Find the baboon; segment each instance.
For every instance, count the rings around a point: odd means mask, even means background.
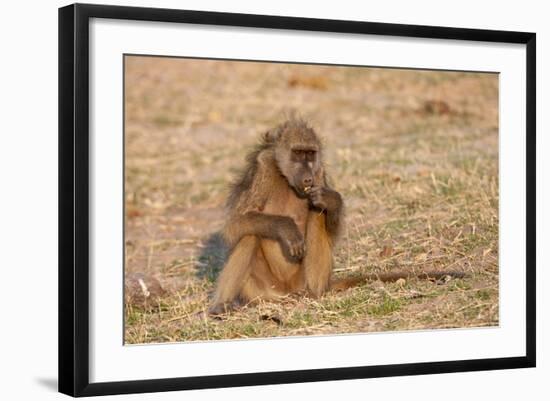
[[[409,275],[395,274],[386,276],[370,275],[331,282],[333,248],[341,228],[343,216],[343,201],[341,195],[329,186],[323,160],[322,144],[313,128],[301,119],[293,117],[263,135],[261,142],[247,157],[246,167],[233,185],[227,202],[228,217],[222,233],[230,251],[228,259],[218,279],[210,311],[214,315],[230,310],[239,303],[246,303],[260,299],[271,300],[293,293],[303,293],[317,298],[331,288],[343,289],[374,278],[390,282]],[[437,278],[444,273],[436,273],[433,277]]]

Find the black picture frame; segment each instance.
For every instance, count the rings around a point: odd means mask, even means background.
[[[59,9],[59,356],[59,391],[72,396],[85,396],[243,386],[411,375],[535,367],[536,361],[535,273],[536,266],[535,252],[536,240],[535,160],[536,41],[534,33],[440,27],[258,15],[98,5],[74,4]],[[89,193],[89,79],[89,22],[91,18],[170,22],[212,25],[394,36],[524,44],[526,48],[526,200],[526,255],[526,354],[520,357],[466,360],[374,366],[358,366],[339,368],[254,373],[95,383],[89,382]]]

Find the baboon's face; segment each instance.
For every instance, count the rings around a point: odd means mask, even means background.
[[[276,154],[278,165],[282,173],[286,178],[289,184],[295,191],[299,197],[305,198],[308,190],[313,186],[320,184],[321,158],[320,146],[317,140],[298,140],[294,141],[287,141],[277,145]]]

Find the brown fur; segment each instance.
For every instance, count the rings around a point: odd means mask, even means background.
[[[318,298],[331,288],[343,289],[380,276],[371,275],[332,282],[333,248],[339,233],[343,214],[343,203],[340,194],[328,186],[322,158],[322,146],[314,130],[302,120],[292,118],[264,135],[258,147],[248,155],[245,169],[233,185],[227,202],[228,218],[223,231],[223,236],[230,249],[230,255],[219,277],[210,310],[211,314],[219,314],[239,303],[247,303],[262,299],[274,300],[292,293],[305,293]],[[393,277],[393,281],[409,276]]]
[[[313,129],[303,121],[293,118],[266,133],[258,147],[248,155],[246,168],[233,186],[227,203],[229,215],[222,234],[231,250],[227,263],[219,277],[211,308],[212,313],[221,313],[238,302],[246,303],[259,299],[276,299],[291,293],[305,292],[313,296],[319,296],[329,289],[332,269],[333,246],[338,234],[342,212],[342,201],[340,195],[328,187],[322,162],[322,152],[321,143]],[[305,186],[317,189],[316,195],[308,196]],[[308,180],[312,181],[310,185],[300,185]],[[326,206],[323,210],[315,205]],[[327,226],[329,219],[331,225],[329,230]]]

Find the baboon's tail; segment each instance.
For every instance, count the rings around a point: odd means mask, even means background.
[[[418,279],[435,281],[443,280],[448,277],[453,278],[462,278],[466,276],[465,272],[455,271],[430,271],[428,272],[413,273],[409,272],[396,272],[376,274],[376,273],[360,275],[358,276],[346,278],[341,278],[332,280],[330,287],[333,290],[339,291],[354,287],[369,281],[395,282],[400,279]]]

